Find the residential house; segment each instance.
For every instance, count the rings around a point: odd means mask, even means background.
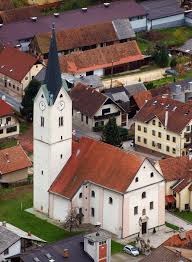
[[[12,261],[12,259],[10,260],[9,258],[16,255],[20,254],[25,251],[28,250],[28,251],[35,247],[45,244],[45,241],[33,235],[29,232],[28,233],[6,222],[0,222],[0,240],[1,238],[0,245],[0,261]]]
[[[189,150],[191,146],[191,134],[192,114],[191,105],[188,103],[184,103],[168,98],[165,96],[159,96],[153,98],[145,103],[144,105],[136,115],[135,118],[135,143],[137,147],[142,147],[146,149],[151,152],[158,152],[164,155],[169,155],[175,157],[180,156],[187,155]]]
[[[123,72],[139,68],[144,64],[144,57],[141,52],[135,40],[124,43],[120,43],[109,46],[85,51],[77,52],[67,55],[59,57],[60,64],[61,70],[64,73],[72,74],[77,77],[91,75],[104,76]]]
[[[165,180],[166,184],[165,195],[166,202],[166,206],[169,210],[169,208],[178,208],[180,211],[185,210],[192,210],[191,200],[192,198],[192,191],[191,193],[192,187],[192,162],[191,155],[187,156],[172,158],[168,158],[160,160],[155,164],[156,169],[161,173]]]
[[[12,107],[7,103],[4,100],[0,99],[0,139],[5,138],[12,136],[18,135],[19,133],[19,129],[20,127],[19,122]]]
[[[164,0],[160,0],[156,1],[150,0],[146,0],[148,1],[144,1],[140,4],[143,6],[147,13],[147,30],[172,27],[180,26],[184,25],[185,21],[185,18],[184,9],[180,7],[180,6],[177,0],[168,0],[170,1]]]
[[[162,245],[157,248],[158,249],[153,250],[151,254],[140,260],[140,262],[155,262],[153,261],[160,262],[189,262],[192,260],[186,258],[176,250],[173,250],[170,248]]]
[[[6,185],[6,186],[10,184],[19,182],[24,181],[26,181],[28,177],[28,168],[32,166],[32,164],[30,160],[20,145],[16,146],[0,150],[0,185]]]
[[[113,21],[95,24],[93,25],[87,25],[82,27],[62,30],[56,33],[56,37],[58,49],[58,53],[64,55],[72,53],[78,51],[83,51],[99,47],[103,47],[117,43],[122,42],[126,42],[135,39],[135,33],[132,28],[129,19],[118,19]],[[29,51],[33,54],[37,56],[41,56],[45,59],[49,58],[48,57],[49,45],[50,41],[51,33],[41,33],[43,34],[38,34],[34,37],[29,46],[30,50]]]
[[[50,53],[45,80],[45,84],[41,87],[34,101],[33,139],[34,143],[34,209],[44,214],[57,221],[63,222],[72,208],[76,209],[78,213],[83,214],[83,223],[90,223],[94,225],[100,222],[102,228],[115,234],[120,238],[145,234],[150,230],[159,229],[165,225],[165,205],[164,201],[165,189],[164,177],[156,170],[149,160],[132,152],[126,152],[118,148],[108,144],[85,137],[83,137],[78,141],[72,141],[72,102],[62,82],[56,45],[55,32],[53,28],[50,49]],[[89,103],[88,99],[85,103]]]
[[[73,121],[80,123],[85,126],[86,126],[91,130],[96,130],[100,127],[102,127],[108,122],[109,118],[114,117],[118,126],[128,127],[128,116],[124,109],[120,106],[113,100],[105,95],[97,91],[91,87],[79,83],[71,89],[70,95],[73,105]]]
[[[82,236],[75,236],[61,240],[55,243],[49,244],[37,249],[32,250],[31,252],[27,252],[15,258],[16,260],[13,259],[12,262],[30,262],[39,261],[44,262],[51,261],[64,262],[62,261],[79,262],[99,262],[103,261],[107,262],[111,262],[111,239],[109,235],[105,232],[100,230],[100,231]]]
[[[26,53],[24,53],[19,50],[15,48],[9,47],[5,47],[0,54],[0,89],[1,89],[7,93],[14,96],[19,100],[21,101],[25,91],[25,89],[36,74],[42,69],[43,65],[39,63],[38,59]]]
[[[103,4],[88,7],[87,12],[84,12],[80,9],[67,11],[60,13],[58,17],[55,17],[53,14],[41,17],[37,15],[31,15],[37,17],[35,21],[30,19],[31,14],[27,19],[16,22],[18,23],[13,22],[3,25],[3,30],[0,30],[0,38],[4,44],[9,43],[14,46],[18,44],[22,46],[30,43],[30,42],[36,34],[44,33],[50,31],[51,25],[55,23],[58,31],[70,28],[75,28],[93,24],[101,23],[101,16],[103,22],[112,21],[119,18],[128,18],[134,31],[146,30],[146,12],[143,7],[134,0],[128,1],[118,1],[110,3],[110,6],[107,7]]]

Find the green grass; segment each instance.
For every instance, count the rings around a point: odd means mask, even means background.
[[[20,133],[22,134],[26,132],[29,128],[30,127],[30,123],[26,122],[21,122],[20,125]]]
[[[112,239],[111,244],[112,256],[114,254],[123,252],[123,248],[125,246],[121,244],[117,242],[116,242],[113,240]]]
[[[181,211],[183,212],[178,211],[174,211],[174,214],[179,217],[183,219],[192,223],[192,212],[186,211]]]
[[[165,225],[170,228],[177,231],[178,229],[179,231],[179,227],[173,224],[171,224],[167,222],[166,221]]]
[[[4,139],[1,139],[0,142],[0,149],[3,149],[15,146],[16,144],[17,146],[17,140],[14,138],[8,138]]]
[[[63,229],[49,223],[45,220],[40,219],[31,214],[24,211],[26,209],[32,207],[32,190],[23,191],[24,186],[16,189],[0,189],[0,221],[6,221],[22,229],[27,232],[29,231],[33,234],[45,240],[46,241],[51,242],[56,241],[75,234],[63,230]]]

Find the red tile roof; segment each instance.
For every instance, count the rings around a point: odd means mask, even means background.
[[[147,102],[136,115],[136,119],[137,121],[145,123],[151,121],[152,119],[157,117],[164,126],[165,120],[165,116],[166,110],[168,113],[168,117],[167,130],[168,130],[174,133],[180,133],[192,119],[192,109],[190,104],[184,103],[162,96],[157,96]]]
[[[11,115],[15,114],[14,113],[14,111],[12,107],[4,101],[5,100],[0,99],[0,117]]]
[[[151,99],[152,99],[152,97],[151,92],[147,90],[147,91],[145,90],[140,92],[139,92],[133,95],[133,97],[135,101],[135,102],[137,105],[140,110],[146,102],[147,101]]]
[[[61,70],[65,73],[78,73],[96,70],[96,69],[100,69],[107,68],[112,66],[112,60],[114,66],[136,61],[143,60],[144,58],[138,46],[136,41],[131,41],[124,43],[120,43],[105,47],[92,49],[87,51],[77,52],[64,56],[60,56],[60,64]]]
[[[133,153],[124,152],[118,148],[105,143],[96,141],[92,139],[83,137],[76,146],[71,157],[49,189],[49,191],[60,195],[68,198],[72,198],[79,188],[84,182],[88,181],[121,193],[125,192],[137,173],[143,162],[144,158],[140,156]]]
[[[192,230],[188,231],[187,231],[185,235],[187,237],[183,239],[180,238],[179,234],[174,235],[167,240],[163,243],[164,246],[180,248],[187,248],[192,249]]]
[[[31,166],[32,164],[30,160],[26,154],[21,146],[20,145],[18,146],[12,147],[1,150],[0,151],[0,171],[2,175],[19,170],[26,168]]]
[[[95,115],[95,114],[103,104],[108,98],[103,94],[97,91],[92,88],[87,86],[80,83],[79,83],[74,87],[73,87],[70,93],[70,96],[72,100],[73,106],[74,109],[81,112],[82,113],[87,116],[92,117]]]
[[[32,67],[37,61],[37,58],[34,57],[15,48],[9,47],[5,47],[0,54],[0,73],[9,77],[19,82],[21,82],[26,75]]]

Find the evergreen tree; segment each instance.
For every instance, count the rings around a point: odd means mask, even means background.
[[[103,141],[109,144],[120,147],[122,145],[122,141],[120,137],[120,134],[118,126],[117,126],[115,118],[110,118],[108,122],[104,127],[103,129],[102,140]]]
[[[158,65],[161,67],[165,67],[168,66],[169,62],[169,58],[168,51],[167,47],[163,44],[159,44],[161,45],[156,46],[153,56],[156,63]]]
[[[21,110],[21,114],[28,120],[32,120],[33,118],[33,103],[36,96],[38,92],[41,85],[41,83],[35,79],[32,79],[28,86],[25,90],[25,94],[22,100],[21,105],[24,107]]]

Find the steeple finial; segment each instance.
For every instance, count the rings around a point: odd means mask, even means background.
[[[51,39],[49,52],[47,70],[46,68],[45,83],[50,96],[52,96],[52,101],[54,105],[54,103],[56,98],[59,92],[62,85],[61,73],[60,69],[58,56],[57,49],[56,39],[55,30],[55,23],[53,23],[52,26],[52,35]]]

